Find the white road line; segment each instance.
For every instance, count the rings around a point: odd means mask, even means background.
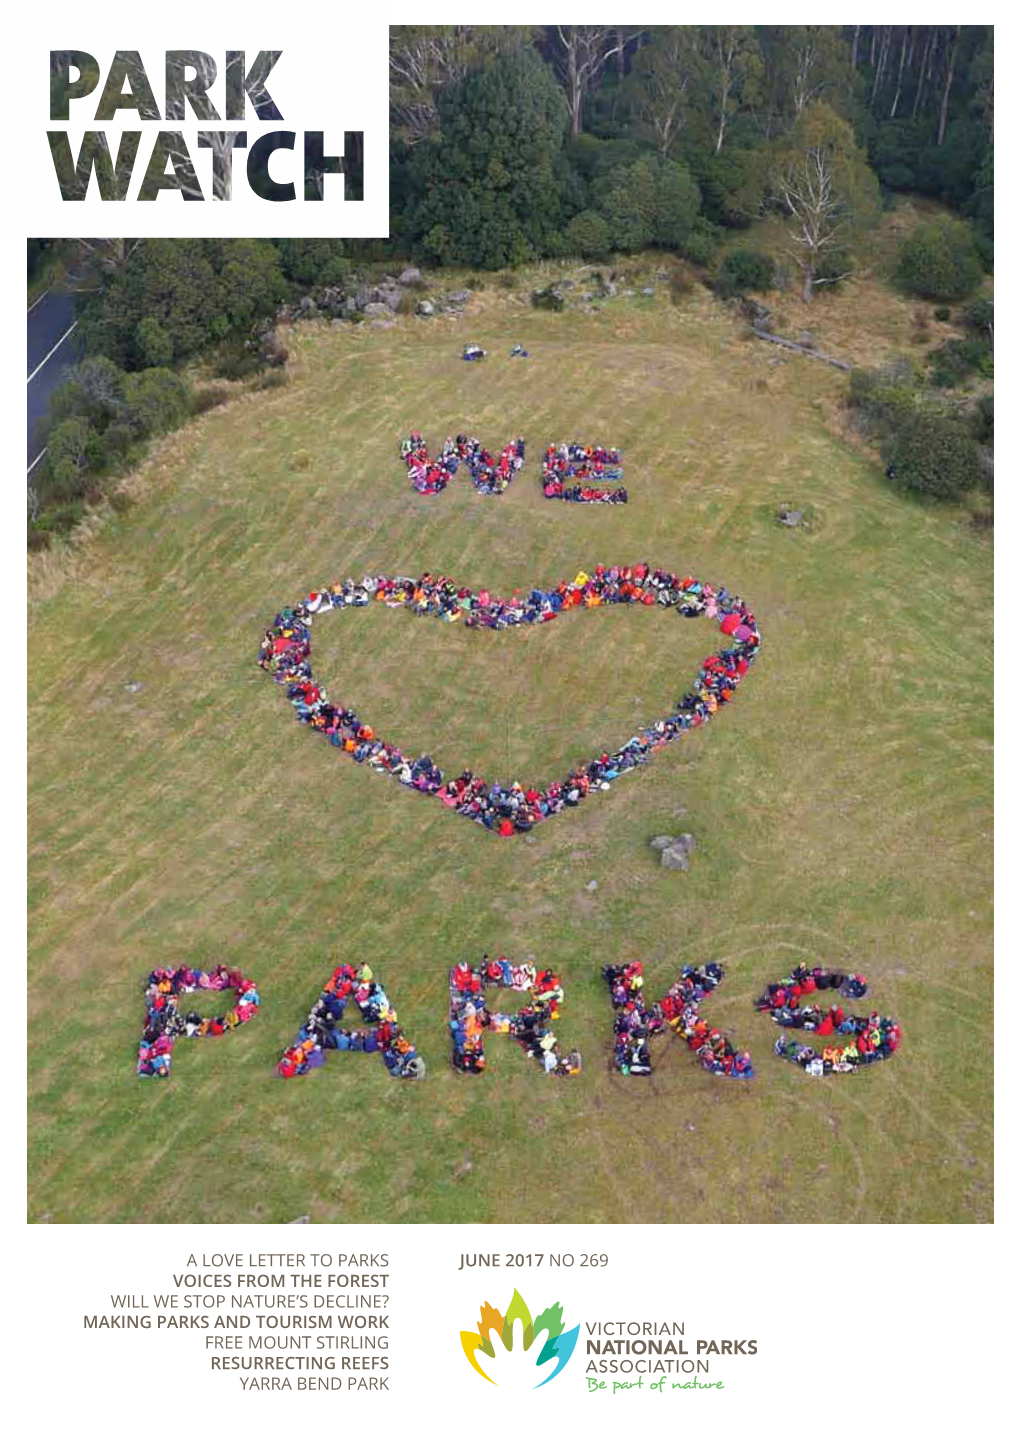
[[[32,380],[46,364],[76,327],[78,323],[77,319],[60,338],[43,360],[27,378],[27,383],[31,383]]]
[[[44,447],[42,451],[37,456],[29,466],[26,474],[30,475],[32,471],[38,463],[48,451],[48,447]]]
[[[47,288],[27,310],[26,314],[30,314],[35,307],[50,293],[51,288]]]

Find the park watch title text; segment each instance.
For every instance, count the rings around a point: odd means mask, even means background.
[[[122,111],[143,123],[182,123],[191,117],[189,134],[182,128],[157,130],[146,158],[141,158],[143,129],[120,129],[115,156],[104,130],[86,129],[75,157],[68,130],[46,131],[57,180],[63,201],[84,201],[94,178],[103,201],[125,201],[136,172],[142,177],[134,199],[154,202],[163,192],[177,192],[185,201],[231,200],[239,166],[235,166],[235,151],[246,151],[244,169],[248,187],[260,199],[271,202],[339,200],[363,200],[364,131],[344,131],[342,151],[327,154],[325,131],[277,129],[255,135],[234,125],[261,126],[284,119],[270,92],[269,81],[284,52],[262,49],[249,61],[242,50],[226,50],[222,70],[213,56],[201,50],[167,50],[161,64],[164,102],[162,115],[140,51],[116,50],[104,80],[98,60],[83,50],[50,51],[50,121],[80,120],[84,101],[95,105],[94,120],[123,123]]]

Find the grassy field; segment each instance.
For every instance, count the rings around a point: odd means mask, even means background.
[[[209,413],[163,444],[130,484],[136,505],[106,522],[74,556],[34,558],[30,586],[30,1218],[37,1221],[622,1221],[986,1221],[991,1220],[991,549],[959,516],[905,500],[831,425],[843,378],[742,337],[731,315],[701,291],[679,307],[658,295],[611,302],[600,314],[542,315],[494,287],[477,296],[463,319],[401,320],[393,330],[308,325],[291,336],[290,384]],[[293,722],[284,696],[252,665],[259,636],[276,609],[339,575],[431,568],[498,588],[554,581],[595,563],[642,559],[725,583],[752,603],[764,647],[734,706],[599,799],[507,843],[343,759]],[[529,633],[477,634],[388,612],[329,616],[314,631],[317,672],[393,740],[430,749],[443,764],[541,782],[664,710],[716,642],[709,624],[627,611],[575,615]],[[485,950],[533,956],[560,969],[567,989],[560,1038],[584,1053],[583,1077],[555,1083],[504,1040],[491,1041],[487,1076],[461,1078],[447,1065],[446,968]],[[900,1019],[905,1044],[892,1063],[819,1083],[770,1055],[776,1028],[749,1005],[764,983],[801,959],[864,970],[876,1005]],[[723,960],[729,975],[707,1014],[753,1052],[759,1076],[749,1086],[707,1077],[673,1037],[659,1044],[654,1078],[630,1082],[609,1070],[611,1015],[600,966],[642,956],[654,991],[666,990],[681,961]],[[425,1083],[399,1085],[363,1056],[284,1084],[273,1067],[337,958],[372,961],[430,1068]],[[259,981],[264,1005],[256,1023],[218,1042],[179,1044],[168,1085],[134,1078],[144,975],[155,963],[241,964]],[[507,496],[483,499],[459,481],[437,500],[411,494],[395,454],[398,437],[415,424],[434,440],[465,427],[495,446],[523,432],[531,459]],[[541,500],[537,479],[541,446],[568,437],[621,445],[631,505],[584,509]],[[656,832],[685,829],[699,840],[690,874],[664,873],[647,843]],[[866,296],[850,292],[814,311],[821,343]],[[781,501],[809,508],[811,531],[785,531],[772,519]],[[457,359],[466,339],[491,350],[482,366]],[[526,363],[506,355],[517,339],[533,353]]]

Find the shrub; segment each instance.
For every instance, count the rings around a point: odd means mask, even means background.
[[[961,385],[968,377],[976,371],[983,375],[990,376],[992,367],[992,352],[986,342],[977,337],[963,339],[953,339],[946,342],[933,353],[931,360],[930,376],[933,383],[940,388],[950,388]]]
[[[69,531],[85,517],[86,505],[84,499],[75,499],[58,504],[48,508],[44,516],[40,517],[38,524],[39,529],[44,529],[51,536]]]
[[[260,318],[272,316],[287,290],[276,247],[266,240],[147,239],[132,244],[122,265],[104,277],[95,291],[80,301],[79,332],[87,353],[107,356],[128,371],[150,367],[156,357],[147,348],[154,342],[161,360],[168,341],[172,358],[178,362],[207,349],[232,331],[244,331]]]
[[[934,316],[937,321],[945,323],[951,321],[952,313],[950,307],[942,305],[935,307]]]
[[[913,368],[908,362],[894,364],[882,370],[854,370],[851,374],[847,400],[848,407],[856,413],[860,427],[866,434],[881,437],[910,418],[914,412],[917,401]]]
[[[115,363],[103,355],[86,358],[72,369],[66,382],[53,392],[50,402],[50,416],[55,423],[73,416],[83,417],[97,429],[103,429],[123,409],[125,375]]]
[[[630,164],[641,158],[642,151],[639,143],[633,139],[605,138],[583,133],[575,140],[569,141],[565,148],[567,158],[572,168],[587,182],[600,181],[623,166]]]
[[[741,249],[730,252],[724,257],[720,267],[717,282],[717,291],[727,298],[750,291],[763,292],[772,288],[776,266],[771,257],[758,251]]]
[[[84,417],[72,415],[55,426],[49,435],[44,492],[46,501],[68,502],[82,497],[88,485],[86,473],[89,466],[94,462],[97,452],[98,434]]]
[[[655,228],[653,238],[656,244],[681,251],[692,231],[700,208],[701,199],[699,188],[685,165],[677,161],[664,161],[659,164],[657,176]]]
[[[275,241],[283,275],[296,285],[305,288],[313,286],[331,286],[341,284],[350,274],[351,262],[344,254],[344,241],[329,239],[290,238]]]
[[[428,229],[421,238],[420,245],[423,254],[430,260],[441,266],[451,263],[454,255],[453,240],[447,227],[438,223]]]
[[[545,251],[547,238],[559,229],[564,217],[565,177],[556,164],[562,155],[565,131],[565,101],[555,78],[537,51],[530,46],[516,48],[466,70],[459,79],[438,88],[435,99],[440,121],[432,136],[414,147],[407,169],[408,198],[404,210],[408,237],[439,263],[494,271],[516,266]]]
[[[182,378],[173,371],[163,368],[150,368],[128,376],[125,385],[125,418],[137,437],[144,437],[161,434],[174,429],[183,423],[189,413],[189,390]]]
[[[247,379],[262,369],[263,363],[260,357],[240,338],[234,337],[220,344],[213,358],[213,366],[215,374],[223,379],[232,380]]]
[[[692,264],[703,267],[709,267],[714,260],[720,243],[720,232],[703,217],[698,217],[688,235],[678,249],[680,254]]]
[[[848,250],[833,250],[825,253],[820,259],[815,272],[815,285],[823,285],[831,291],[837,290],[842,281],[854,269],[853,258]]]
[[[115,466],[129,455],[139,439],[129,419],[125,418],[111,423],[102,433],[94,464],[106,468]]]
[[[973,292],[982,279],[982,267],[971,228],[961,221],[945,218],[918,225],[901,247],[898,262],[898,276],[901,283],[908,291],[928,299],[939,300],[960,300]]]
[[[967,305],[962,312],[962,319],[965,326],[970,329],[982,334],[992,332],[994,325],[994,301],[989,298],[980,298]]]
[[[566,228],[566,238],[569,251],[585,257],[604,256],[610,248],[610,236],[609,227],[604,217],[595,210],[585,210],[574,216]]]
[[[163,326],[153,317],[144,317],[136,328],[136,348],[145,366],[154,367],[168,367],[173,359],[173,343]]]
[[[882,448],[883,459],[887,462],[889,478],[904,489],[945,499],[955,499],[973,488],[980,478],[980,464],[975,442],[964,426],[956,418],[917,408],[913,413],[902,418],[896,429],[887,436]]]
[[[679,161],[660,161],[644,158],[615,172],[601,203],[602,214],[608,227],[610,246],[623,251],[635,251],[654,244],[682,250],[691,235],[700,204],[700,193],[686,166]]]
[[[543,250],[544,255],[550,258],[564,258],[571,254],[571,245],[566,231],[553,231],[548,234],[545,240]]]
[[[708,154],[703,150],[693,150],[689,159],[701,191],[704,212],[710,221],[728,228],[747,228],[759,213],[767,190],[768,174],[768,154],[761,148],[741,149],[738,145],[728,146],[718,154]]]

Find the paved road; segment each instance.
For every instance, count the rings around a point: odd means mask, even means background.
[[[43,442],[38,433],[40,425],[48,414],[51,393],[66,377],[67,370],[80,356],[75,323],[74,301],[71,296],[53,290],[45,293],[29,310],[27,317],[27,396],[28,464],[30,468],[43,450]]]

